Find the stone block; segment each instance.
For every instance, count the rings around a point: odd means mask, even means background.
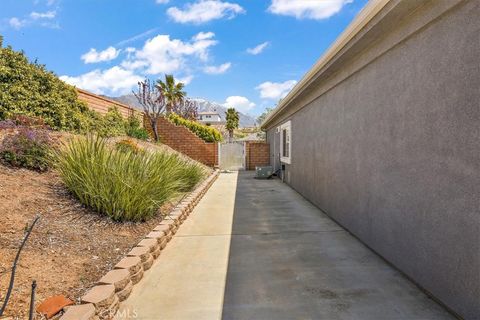
[[[109,320],[113,319],[115,315],[119,308],[119,305],[120,301],[117,295],[115,295],[114,298],[113,302],[108,306],[103,308],[97,308],[97,313],[100,319],[103,320]]]
[[[116,264],[114,268],[117,269],[124,269],[128,270],[131,276],[136,273],[141,269],[142,269],[141,259],[138,257],[125,257]]]
[[[129,281],[123,290],[122,290],[118,292],[117,291],[117,295],[119,299],[119,301],[123,301],[126,300],[131,293],[133,288],[133,282],[129,280]]]
[[[148,260],[151,255],[150,251],[148,247],[140,247],[136,246],[138,247],[134,247],[131,251],[127,253],[127,256],[132,257],[136,256],[140,258],[142,262],[143,263]]]
[[[142,267],[138,270],[138,272],[132,275],[131,276],[130,278],[133,284],[137,284],[142,278],[144,273],[144,271]]]
[[[165,234],[163,235],[168,235],[168,234],[170,230],[170,229],[169,225],[165,225],[162,224],[158,225],[152,230],[158,232],[162,232]]]
[[[165,236],[165,234],[163,232],[153,231],[146,236],[146,238],[155,239],[158,241],[156,242],[161,242],[161,241]]]
[[[96,310],[94,305],[90,303],[88,304],[76,305],[68,307],[68,308],[64,314],[60,317],[60,320],[91,320],[95,319],[96,315]]]
[[[141,263],[143,263],[143,268],[145,271],[151,268],[152,264],[153,266],[154,259],[152,255],[149,255],[149,257],[147,261]]]
[[[110,284],[114,286],[115,287],[115,291],[117,292],[124,289],[126,285],[130,282],[130,274],[128,270],[126,269],[115,269],[110,271],[106,274],[99,280],[98,284]]]
[[[159,245],[160,245],[160,249],[163,250],[166,246],[168,242],[167,238],[166,238],[162,239],[162,240]]]
[[[151,252],[155,251],[158,249],[159,245],[157,240],[155,239],[149,239],[145,238],[139,242],[137,246],[142,247],[148,247],[150,251]]]
[[[160,257],[161,251],[160,243],[158,247],[154,252],[151,252],[151,254],[154,259],[157,259],[158,257],[159,255]]]
[[[116,297],[115,293],[115,289],[114,285],[97,285],[92,288],[83,296],[81,298],[82,303],[91,303],[98,309],[105,308],[111,305]]]

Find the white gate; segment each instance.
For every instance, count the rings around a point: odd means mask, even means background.
[[[236,142],[225,142],[219,144],[219,164],[221,169],[228,170],[243,170],[245,167],[245,142],[234,141]]]

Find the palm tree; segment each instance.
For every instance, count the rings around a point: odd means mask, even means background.
[[[229,133],[229,141],[231,142],[233,135],[234,130],[238,128],[239,126],[239,113],[234,109],[236,108],[228,108],[226,112],[226,126],[225,126]]]
[[[181,103],[184,99],[186,95],[186,91],[183,91],[185,84],[180,82],[176,83],[173,75],[169,75],[165,74],[165,81],[157,80],[157,84],[159,85],[164,96],[167,102],[167,106],[166,110],[168,114],[173,110],[176,104]]]

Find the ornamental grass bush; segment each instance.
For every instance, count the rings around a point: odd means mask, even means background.
[[[107,215],[117,221],[144,221],[156,215],[163,204],[182,192],[190,191],[204,176],[205,172],[202,166],[195,162],[187,160],[175,153],[161,152],[146,152],[137,153],[129,151],[119,151],[114,147],[108,145],[104,139],[92,136],[76,138],[56,151],[56,164],[63,181],[69,190],[85,205],[92,208],[98,212]]]

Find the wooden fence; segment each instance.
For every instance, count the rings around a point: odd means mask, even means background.
[[[127,105],[111,99],[97,95],[87,91],[77,88],[78,99],[84,102],[93,110],[103,115],[106,114],[111,107],[117,107],[119,111],[124,118],[127,118],[134,113],[138,112],[140,114],[141,112]]]

